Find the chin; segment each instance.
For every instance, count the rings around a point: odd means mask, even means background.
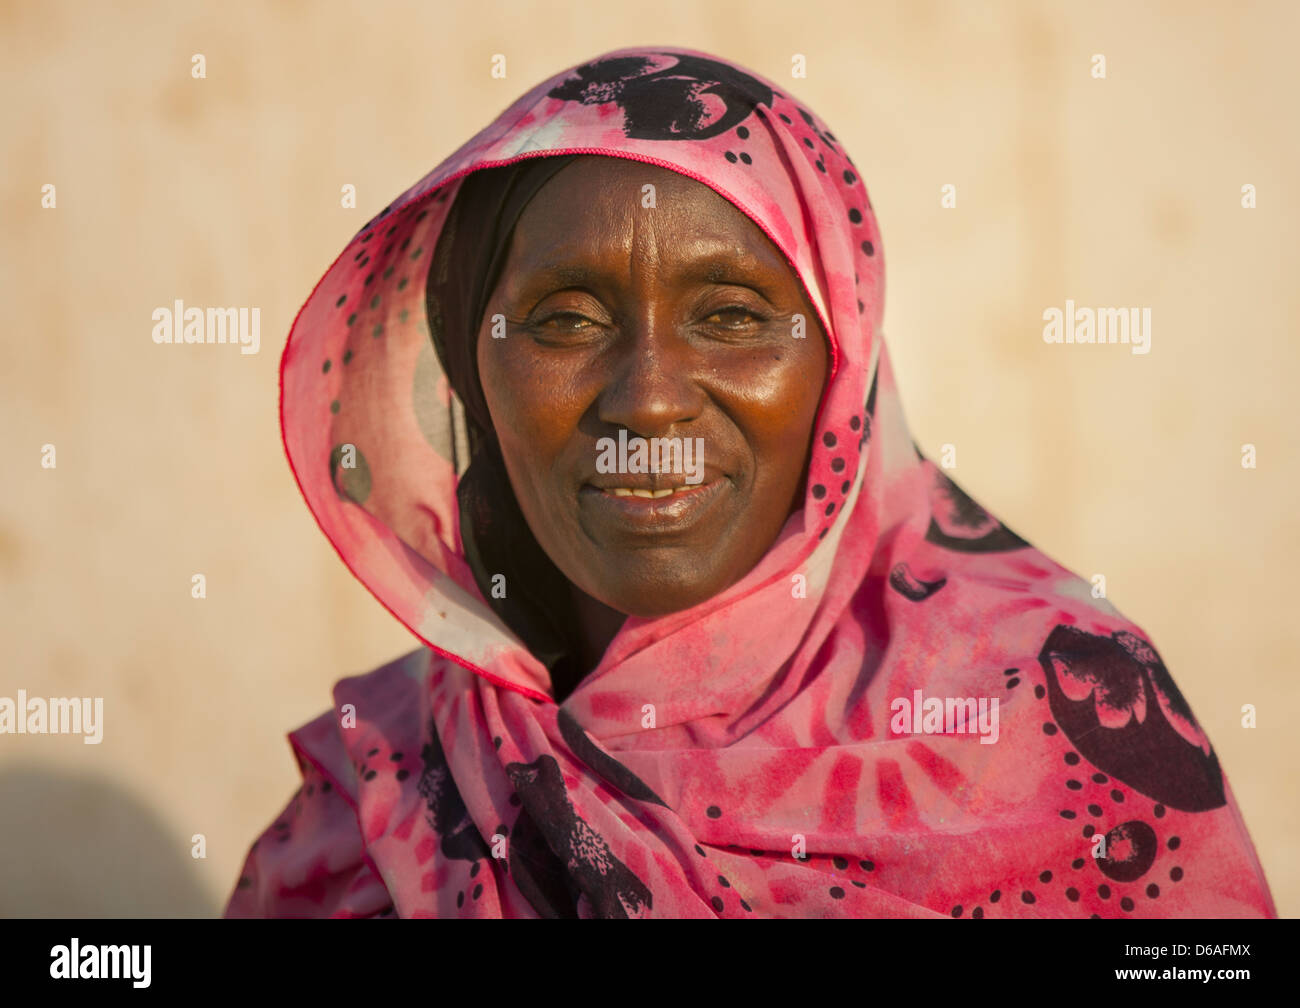
[[[590,594],[612,608],[629,616],[641,619],[653,619],[691,608],[718,594],[722,589],[713,590],[692,579],[690,583],[674,584],[660,584],[649,589],[643,584],[635,588],[626,585],[608,586],[606,590]]]

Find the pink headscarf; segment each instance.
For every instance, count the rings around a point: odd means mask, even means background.
[[[304,782],[284,811],[254,844],[227,909],[227,916],[730,917],[1277,916],[1257,857],[1213,750],[1145,634],[1081,581],[992,518],[912,444],[880,330],[885,288],[880,233],[862,180],[840,142],[808,108],[763,78],[703,52],[661,47],[614,51],[539,84],[363,228],[325,274],[298,315],[283,355],[281,412],[285,448],[305,501],[350,571],[425,645],[391,664],[336,684],[333,708],[289,736]],[[458,409],[431,345],[423,297],[431,254],[461,178],[475,169],[556,153],[609,155],[662,166],[706,184],[746,213],[790,259],[831,341],[831,374],[817,418],[805,499],[756,568],[726,591],[693,608],[653,620],[628,618],[597,666],[560,706],[551,698],[548,672],[484,601],[465,558],[457,522]]]

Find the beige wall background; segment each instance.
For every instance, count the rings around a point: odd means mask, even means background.
[[[642,43],[688,45],[738,61],[789,89],[827,122],[861,168],[882,226],[888,274],[886,330],[915,437],[929,456],[955,445],[957,481],[1015,530],[1078,574],[1105,574],[1112,602],[1149,632],[1220,754],[1284,916],[1300,913],[1300,734],[1296,730],[1297,423],[1300,121],[1300,6],[1283,3],[700,2],[559,5],[502,2],[363,3],[0,2],[2,206],[4,495],[0,495],[0,695],[103,696],[106,728],[97,747],[74,736],[0,735],[0,915],[217,915],[249,847],[298,785],[285,733],[330,706],[330,685],[417,645],[343,568],[300,500],[281,450],[277,422],[277,358],[295,312],[352,233],[527,89],[556,71],[610,49]],[[155,346],[150,312],[179,298],[190,304],[260,306],[262,352],[248,357],[227,346]],[[1044,344],[1042,310],[1070,298],[1080,305],[1152,308],[1152,350]],[[190,598],[193,573],[207,576],[207,599]],[[339,207],[345,183],[357,186],[358,208]],[[807,57],[807,79],[791,80],[793,54]],[[1242,444],[1256,445],[1258,468],[1242,469]],[[940,186],[956,185],[957,207],[940,207]],[[489,75],[495,53],[507,56],[507,79]],[[191,78],[192,54],[205,55],[207,79]],[[57,469],[40,467],[44,444],[56,445]],[[1106,55],[1106,79],[1090,76],[1094,53]],[[41,208],[44,184],[56,185],[57,208]],[[1257,187],[1257,208],[1241,207],[1244,184]],[[1242,727],[1242,705],[1256,706],[1257,727]],[[204,834],[206,858],[192,858],[193,835]]]

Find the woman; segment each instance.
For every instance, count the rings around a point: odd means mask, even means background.
[[[360,231],[298,314],[282,360],[282,424],[288,458],[309,507],[348,567],[425,645],[377,671],[337,683],[334,708],[290,736],[304,784],[251,851],[226,912],[231,916],[729,917],[762,916],[1276,916],[1266,881],[1214,753],[1144,632],[972,501],[911,443],[881,335],[883,260],[873,209],[850,157],[812,112],[759,77],[701,52],[657,49],[615,51],[540,84]]]

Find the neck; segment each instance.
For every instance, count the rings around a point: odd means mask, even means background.
[[[573,662],[566,662],[553,678],[553,694],[557,702],[563,702],[583,678],[596,668],[613,638],[626,620],[626,615],[598,601],[571,584],[570,589],[577,622],[577,640],[578,650]]]

